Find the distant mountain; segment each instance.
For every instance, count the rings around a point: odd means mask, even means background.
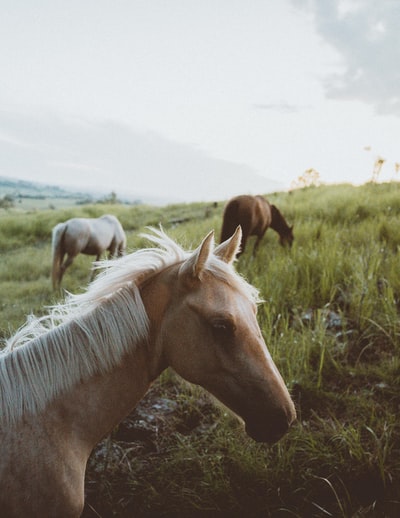
[[[77,189],[69,188],[65,188],[55,185],[50,185],[38,182],[10,178],[0,176],[0,198],[1,198],[7,195],[17,198],[70,198],[74,199],[81,198],[91,198],[94,196],[88,192],[83,192]]]
[[[31,115],[9,112],[0,114],[0,171],[2,176],[21,179],[16,188],[25,189],[30,182],[42,182],[36,188],[37,192],[47,192],[59,186],[59,193],[70,189],[99,196],[115,191],[119,199],[138,200],[153,204],[163,204],[173,202],[211,201],[227,199],[236,194],[246,193],[253,194],[284,190],[283,184],[260,175],[250,166],[213,156],[193,144],[177,142],[155,132],[138,130],[117,121],[87,121],[59,118],[42,114]]]

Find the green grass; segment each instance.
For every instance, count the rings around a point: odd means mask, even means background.
[[[271,448],[249,440],[236,420],[201,389],[189,386],[167,370],[132,415],[95,450],[88,464],[86,517],[176,516],[323,517],[399,516],[400,510],[400,316],[400,184],[383,184],[324,186],[268,196],[294,227],[295,240],[291,251],[281,248],[276,234],[269,229],[255,258],[251,256],[252,242],[237,264],[237,270],[259,289],[264,302],[259,305],[258,317],[264,338],[295,400],[299,419],[287,436]],[[31,312],[39,314],[58,299],[51,289],[50,233],[53,225],[72,216],[97,216],[108,211],[117,215],[127,232],[130,251],[148,244],[139,235],[147,225],[162,226],[185,247],[194,248],[211,228],[219,239],[223,202],[216,207],[199,203],[162,207],[117,205],[103,206],[94,205],[24,213],[16,211],[0,212],[0,337],[9,336]],[[89,277],[90,258],[80,255],[63,279],[64,288],[74,292],[84,289]]]

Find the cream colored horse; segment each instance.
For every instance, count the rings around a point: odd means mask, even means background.
[[[86,463],[93,447],[130,413],[154,380],[169,365],[188,381],[203,386],[243,419],[247,433],[257,441],[273,443],[286,433],[295,418],[295,409],[286,387],[264,343],[256,318],[257,291],[243,280],[234,270],[232,264],[242,236],[239,227],[234,236],[214,249],[213,233],[209,234],[194,252],[185,252],[160,230],[149,236],[158,246],[141,250],[113,261],[103,261],[104,269],[89,286],[85,293],[70,297],[64,305],[55,307],[47,317],[31,320],[9,341],[0,359],[0,511],[2,517],[79,518],[84,505],[84,479]]]
[[[74,259],[79,253],[96,256],[96,261],[99,261],[102,253],[108,251],[111,257],[115,257],[123,255],[126,247],[126,236],[121,224],[115,216],[107,214],[97,218],[72,218],[65,222],[57,224],[52,231],[52,281],[54,290],[59,287],[66,269],[71,265]],[[64,262],[65,255],[67,256]]]

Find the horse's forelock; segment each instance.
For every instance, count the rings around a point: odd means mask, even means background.
[[[208,263],[207,268],[214,276],[235,289],[248,299],[258,304],[258,303],[262,302],[258,289],[249,283],[234,269],[233,265],[226,263],[217,257],[213,256]]]

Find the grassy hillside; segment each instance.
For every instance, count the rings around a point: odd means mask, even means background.
[[[58,186],[23,180],[18,180],[0,176],[0,208],[7,208],[12,207],[21,210],[40,210],[58,207],[66,207],[75,205],[91,199],[94,201],[94,197],[90,194],[70,189],[65,189]]]
[[[400,514],[400,317],[400,184],[319,187],[268,196],[294,227],[295,243],[290,251],[280,248],[276,234],[269,229],[255,259],[251,254],[252,242],[237,264],[237,269],[260,290],[264,301],[259,308],[259,320],[266,343],[294,397],[299,419],[287,436],[272,448],[252,442],[231,415],[219,406],[201,389],[188,386],[170,372],[165,373],[132,415],[95,450],[88,465],[86,517],[223,516],[271,517],[280,516],[381,516],[394,517]],[[106,206],[91,205],[26,214],[14,211],[0,212],[0,336],[6,337],[22,323],[29,312],[40,313],[57,300],[50,283],[50,229],[58,222],[76,215],[95,216],[111,211],[119,217],[128,235],[128,247],[132,250],[147,244],[138,234],[148,225],[162,224],[169,234],[189,249],[195,247],[211,227],[220,232],[223,202],[215,207],[201,203],[163,207],[110,205]],[[63,286],[73,293],[82,289],[89,278],[90,258],[81,255],[65,275]]]

